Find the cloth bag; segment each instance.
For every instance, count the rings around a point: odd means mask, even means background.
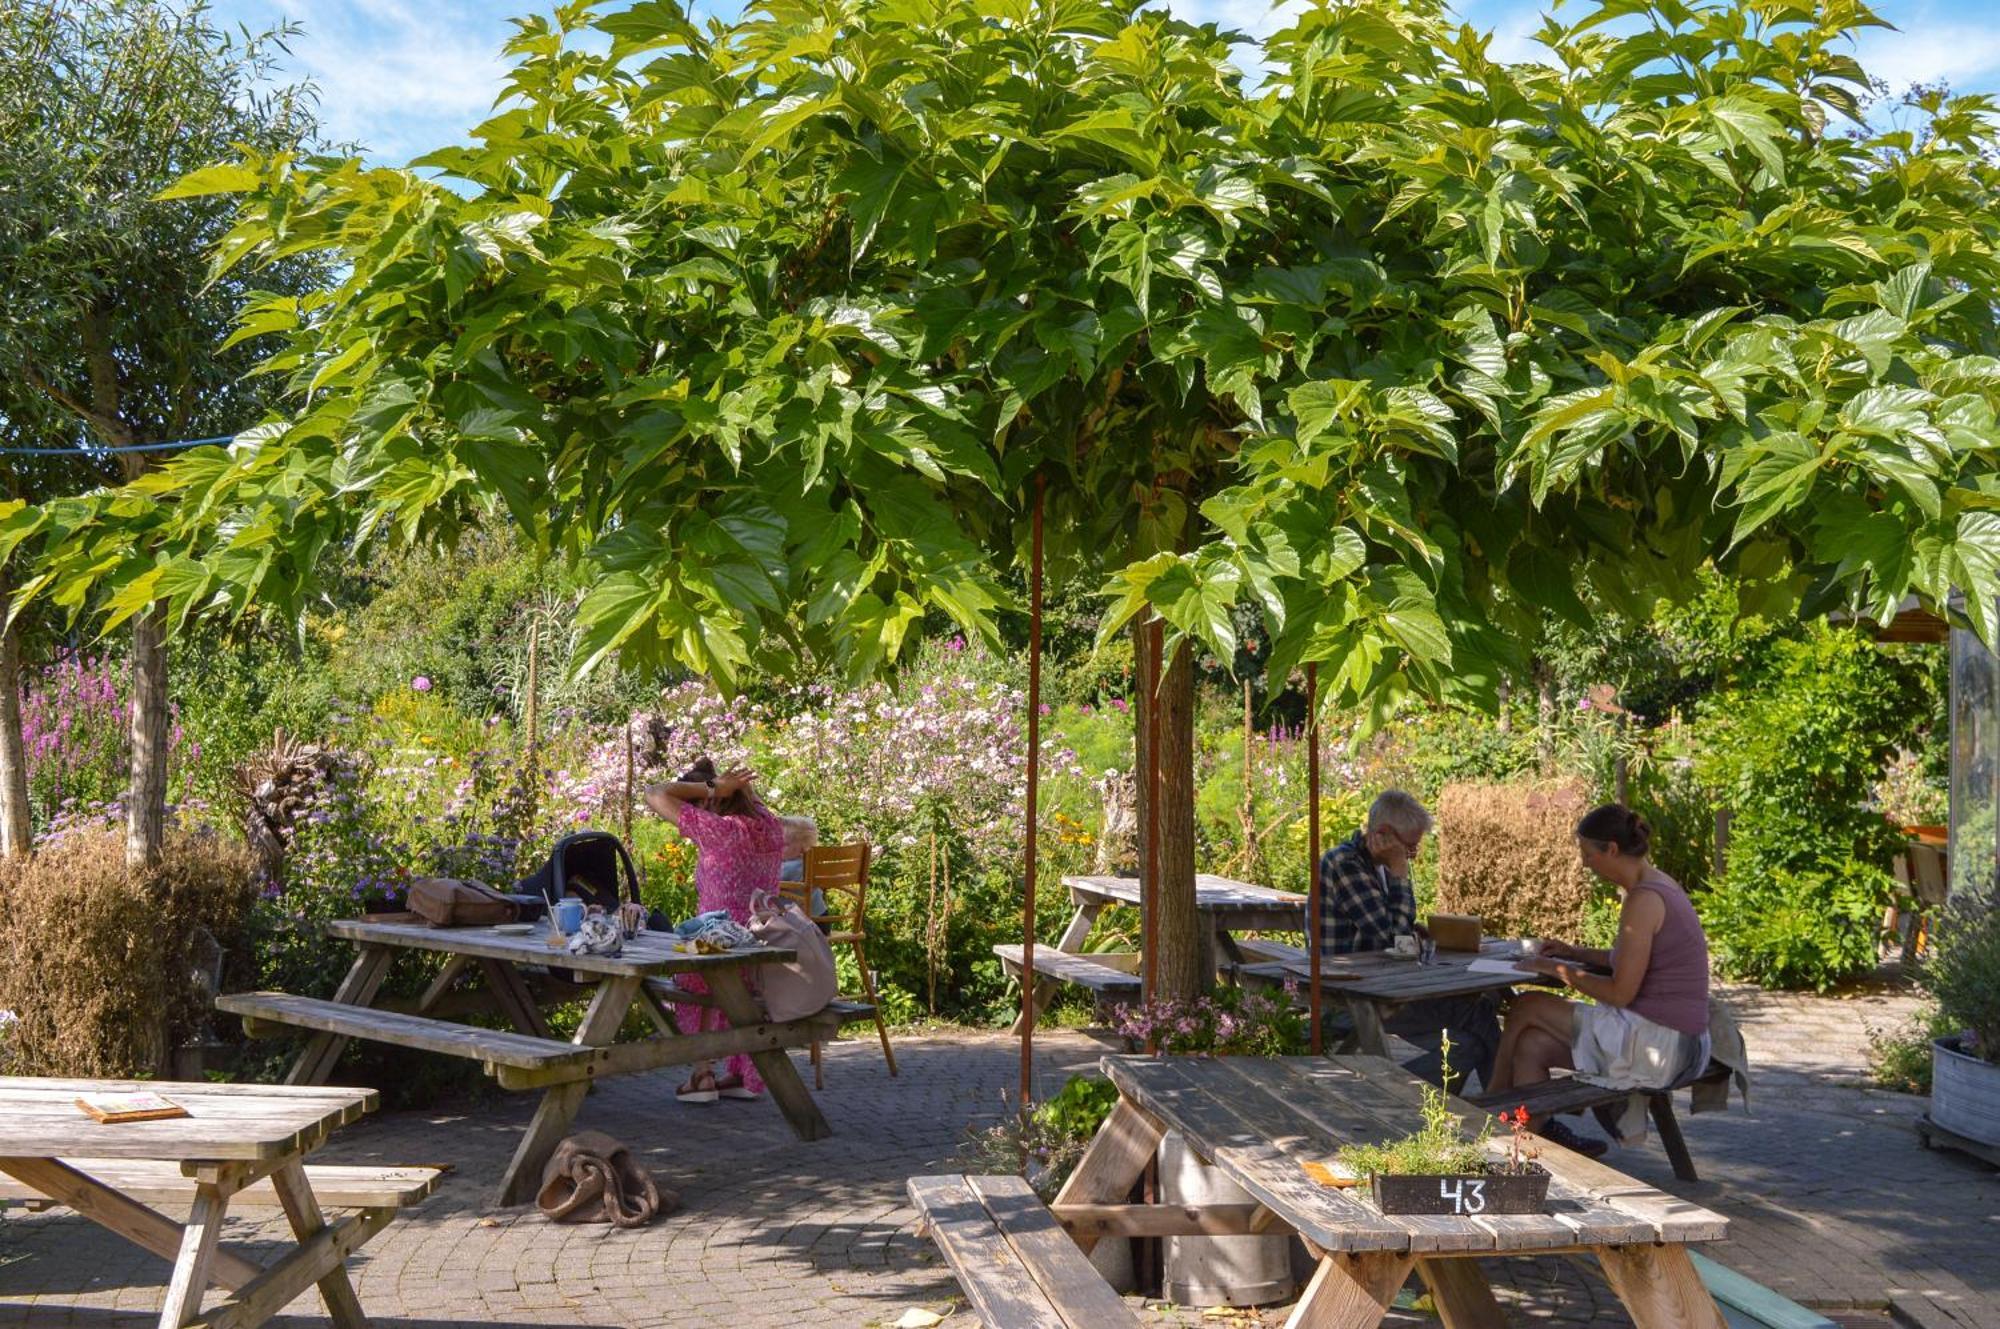
[[[557,1223],[607,1222],[622,1228],[637,1228],[679,1208],[679,1197],[674,1191],[661,1189],[648,1171],[640,1167],[622,1144],[602,1132],[585,1131],[561,1141],[545,1167],[536,1200],[538,1210]]]
[[[517,915],[515,905],[501,894],[479,883],[446,878],[420,878],[412,881],[407,898],[407,908],[435,928],[486,926],[515,922]]]
[[[781,1023],[818,1013],[838,994],[834,958],[828,939],[793,901],[764,891],[753,894],[749,931],[764,945],[795,950],[797,959],[787,963],[759,967],[760,993],[770,1019]]]

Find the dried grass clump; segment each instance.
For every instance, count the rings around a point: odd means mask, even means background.
[[[1570,782],[1492,784],[1470,783],[1445,786],[1437,800],[1439,856],[1438,910],[1480,915],[1486,935],[1578,938],[1594,882],[1579,860],[1573,828],[1591,805],[1589,789]]]
[[[173,1052],[199,1031],[208,1015],[210,995],[202,977],[214,967],[216,947],[239,963],[253,893],[251,860],[244,851],[207,833],[171,836],[159,866],[137,874],[126,869],[119,835],[78,833],[41,848],[33,858],[0,863],[0,1006],[20,1017],[8,1039],[10,1073],[100,1078],[167,1074]]]

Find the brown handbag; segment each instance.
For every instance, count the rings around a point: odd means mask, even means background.
[[[407,898],[407,907],[433,927],[487,926],[514,922],[517,916],[516,906],[503,895],[479,883],[447,878],[420,878],[412,881]]]

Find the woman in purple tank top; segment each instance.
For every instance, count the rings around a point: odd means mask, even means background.
[[[1597,877],[1618,887],[1622,897],[1617,943],[1607,951],[1547,940],[1536,957],[1519,961],[1519,966],[1555,979],[1593,1001],[1581,1004],[1546,992],[1523,992],[1508,1009],[1490,1093],[1547,1080],[1556,1068],[1567,1068],[1613,1087],[1662,1088],[1698,1072],[1706,1059],[1709,967],[1707,943],[1696,910],[1681,887],[1649,861],[1651,831],[1644,819],[1615,803],[1595,809],[1580,820],[1576,831],[1583,864]],[[1609,1147],[1551,1120],[1540,1129],[1547,1138],[1595,1157]]]

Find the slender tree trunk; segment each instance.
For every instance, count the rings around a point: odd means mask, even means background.
[[[1157,908],[1158,944],[1156,997],[1172,999],[1199,996],[1209,987],[1213,971],[1196,905],[1194,847],[1194,666],[1191,645],[1185,642],[1168,659],[1160,692],[1159,827],[1160,870],[1156,875],[1144,861],[1144,836],[1140,846],[1142,879],[1161,883]],[[1155,688],[1145,637],[1151,630],[1149,621],[1136,626],[1138,699],[1142,705]],[[1140,726],[1138,824],[1145,825],[1147,802],[1153,795],[1143,777],[1146,766],[1144,726]]]
[[[1544,775],[1549,774],[1554,764],[1555,745],[1556,698],[1554,672],[1546,662],[1538,659],[1533,666],[1537,695],[1538,731],[1538,760]]]
[[[20,634],[18,628],[6,623],[11,586],[4,571],[0,571],[0,857],[24,856],[30,851],[31,837],[22,714],[20,707]]]
[[[126,861],[135,870],[157,863],[164,845],[168,741],[168,680],[164,609],[156,606],[133,619],[128,740],[130,751],[129,783],[126,812]]]

